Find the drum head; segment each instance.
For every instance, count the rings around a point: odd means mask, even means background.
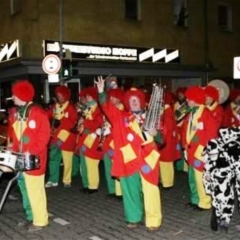
[[[6,173],[9,172],[13,172],[13,169],[9,167],[2,165],[0,165],[0,169],[1,171]]]

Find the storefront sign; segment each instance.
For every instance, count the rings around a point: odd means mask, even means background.
[[[15,40],[13,41],[8,43],[2,44],[0,46],[0,63],[3,62],[7,61],[20,57],[19,50],[19,40]]]
[[[62,48],[63,54],[67,49],[71,51],[73,59],[98,60],[118,61],[139,62],[165,63],[180,63],[179,50],[163,49],[159,49],[149,48],[151,49],[143,48],[139,48],[129,47],[97,45],[92,44],[70,43],[64,43],[62,44]],[[44,55],[51,54],[59,54],[60,50],[59,42],[47,40],[45,40],[43,45],[44,47]]]

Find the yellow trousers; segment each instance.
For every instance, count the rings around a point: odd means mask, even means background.
[[[161,182],[163,187],[172,187],[174,184],[174,163],[172,162],[164,162],[160,160],[160,174]]]
[[[33,225],[43,227],[48,225],[48,220],[47,203],[46,196],[45,187],[44,183],[45,175],[36,176],[30,175],[26,173],[23,173],[24,178],[28,196],[33,216]]]
[[[142,188],[144,200],[145,218],[145,223],[146,227],[159,227],[162,223],[162,216],[161,203],[160,192],[159,187],[148,182],[141,176]]]
[[[63,167],[64,165],[63,170],[63,183],[66,184],[71,184],[72,174],[72,166],[73,156],[73,152],[71,151],[66,151],[62,150],[62,153]]]
[[[115,180],[115,195],[118,196],[122,196],[122,192],[120,182],[119,180]]]
[[[195,169],[194,170],[195,178],[197,191],[199,199],[198,207],[205,209],[210,209],[211,207],[211,198],[210,196],[206,194],[205,189],[203,183],[202,176],[203,178],[203,173]]]
[[[98,189],[99,185],[99,164],[100,160],[93,159],[85,156],[86,165],[87,169],[88,183],[88,188],[91,189]]]

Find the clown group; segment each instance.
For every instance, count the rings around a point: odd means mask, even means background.
[[[141,222],[145,219],[145,226],[150,231],[158,230],[163,221],[160,190],[169,190],[174,186],[175,170],[187,171],[190,190],[190,201],[186,205],[196,211],[213,209],[211,225],[213,230],[228,226],[233,212],[233,206],[232,202],[234,190],[232,183],[233,177],[239,175],[237,163],[238,155],[234,154],[234,149],[238,149],[240,117],[240,90],[231,91],[229,107],[223,108],[219,103],[219,92],[214,86],[201,87],[195,86],[177,89],[178,100],[174,100],[173,96],[169,91],[164,91],[164,103],[161,107],[158,128],[148,129],[143,128],[149,106],[146,101],[147,95],[141,89],[131,88],[124,92],[115,84],[107,84],[101,76],[95,82],[95,87],[84,88],[79,92],[80,102],[78,108],[71,101],[71,90],[62,84],[55,88],[56,102],[46,111],[36,105],[32,105],[34,90],[30,82],[24,80],[14,84],[12,90],[13,97],[16,108],[11,109],[9,119],[8,147],[15,151],[40,156],[41,165],[40,169],[24,172],[19,180],[19,185],[23,198],[23,203],[26,213],[28,226],[30,231],[41,229],[49,224],[46,203],[45,188],[58,187],[60,180],[61,161],[63,166],[63,175],[61,180],[64,187],[70,188],[74,174],[80,174],[82,186],[80,191],[87,194],[93,194],[98,192],[100,179],[99,164],[103,160],[108,196],[122,198],[123,202],[125,219],[128,228],[137,228]],[[234,129],[237,143],[233,144],[223,133],[222,127],[226,129]],[[216,190],[217,185],[225,193],[225,200]],[[221,176],[223,169],[227,169],[227,175]],[[235,184],[239,190],[238,178]],[[36,207],[36,201],[40,203],[40,207]],[[48,170],[45,180],[46,166]],[[218,177],[225,178],[221,182]],[[230,194],[226,196],[226,188]],[[47,162],[47,147],[49,153]]]

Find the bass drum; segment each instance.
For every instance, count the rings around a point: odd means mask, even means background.
[[[219,104],[223,104],[228,98],[230,93],[230,90],[228,86],[224,81],[219,79],[214,79],[216,80],[212,80],[207,84],[214,87],[219,91]]]

